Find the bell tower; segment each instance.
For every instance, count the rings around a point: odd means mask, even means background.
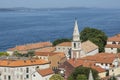
[[[71,54],[71,58],[75,58],[76,59],[80,58],[81,48],[81,44],[79,31],[78,26],[77,20],[75,20],[74,30],[73,33],[72,46]]]

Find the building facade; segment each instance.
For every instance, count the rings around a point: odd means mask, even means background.
[[[38,69],[44,69],[49,68],[50,65],[48,64],[50,63],[44,60],[39,60],[41,59],[37,60],[39,59],[29,60],[11,60],[5,59],[7,60],[0,60],[0,79],[3,80],[32,80],[32,73],[36,71]]]
[[[118,34],[112,37],[109,37],[107,41],[107,43],[105,47],[105,52],[108,53],[120,53],[120,34]]]

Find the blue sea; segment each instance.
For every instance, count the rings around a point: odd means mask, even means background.
[[[39,42],[44,41],[54,41],[55,39],[62,38],[71,38],[72,36],[73,29],[74,23],[75,18],[77,18],[80,32],[81,31],[86,27],[90,27],[99,29],[104,31],[108,36],[112,36],[116,34],[120,33],[120,9],[103,9],[93,8],[83,9],[79,8],[75,9],[76,8],[72,9],[68,8],[70,9],[53,9],[31,10],[13,11],[0,11],[0,51],[4,51],[9,48],[14,47],[17,45],[21,45],[23,44]]]

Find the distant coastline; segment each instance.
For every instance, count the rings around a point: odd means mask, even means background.
[[[0,12],[4,12],[13,11],[42,11],[40,10],[45,11],[51,10],[49,11],[60,10],[84,10],[87,9],[85,10],[90,9],[108,9],[106,10],[110,9],[111,10],[110,8],[94,8],[80,7],[72,7],[58,8],[30,8],[20,7],[17,7],[13,8],[0,8]],[[114,10],[120,10],[120,9],[111,9]]]

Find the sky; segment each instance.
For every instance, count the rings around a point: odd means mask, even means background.
[[[0,8],[7,8],[20,7],[35,8],[57,8],[72,7],[85,7],[89,8],[93,7],[98,8],[120,8],[120,0],[0,0]]]

